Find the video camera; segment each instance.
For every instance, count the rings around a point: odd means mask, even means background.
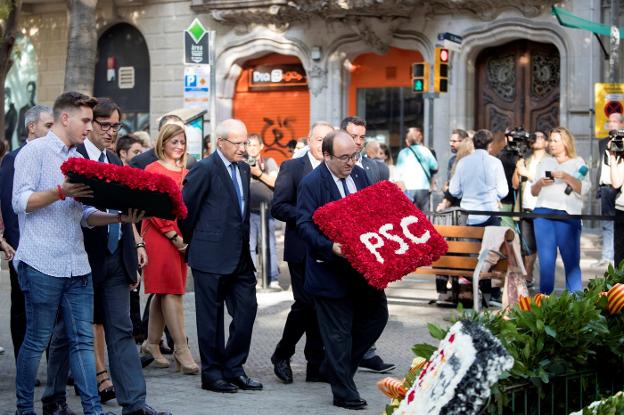
[[[613,153],[619,156],[624,156],[624,129],[619,129],[617,130],[611,130],[609,133],[609,137],[608,150]]]
[[[522,127],[517,127],[505,133],[505,135],[508,139],[507,141],[506,150],[510,152],[515,154],[520,157],[524,157],[529,151],[531,146],[535,140],[534,136],[533,136]]]

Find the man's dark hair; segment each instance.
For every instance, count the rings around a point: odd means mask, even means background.
[[[465,130],[461,129],[454,129],[453,131],[452,129],[451,135],[457,135],[463,140],[468,137],[468,134]]]
[[[58,119],[63,111],[73,109],[78,109],[82,107],[88,107],[93,109],[97,103],[95,99],[81,93],[73,91],[69,91],[62,94],[57,97],[54,103],[53,108],[53,115],[55,120],[59,120]]]
[[[473,138],[474,148],[479,149],[487,150],[488,145],[493,141],[493,136],[492,132],[486,129],[481,129],[476,132]]]
[[[248,141],[251,140],[255,140],[257,141],[259,145],[263,145],[264,143],[262,138],[260,134],[256,133],[252,133],[248,135]]]
[[[127,152],[134,144],[139,144],[143,147],[143,141],[139,138],[131,134],[130,134],[119,137],[117,140],[115,150],[118,156],[120,156],[120,151],[123,150]]]
[[[344,132],[343,130],[332,130],[323,138],[322,145],[322,153],[324,154],[326,153],[332,156],[334,155],[333,148],[334,139],[339,132],[345,133]]]
[[[366,127],[366,121],[363,119],[359,117],[346,117],[341,121],[340,128],[341,129],[346,131],[348,124],[353,124],[357,126],[361,126]]]
[[[121,120],[122,114],[121,109],[113,100],[107,97],[96,98],[96,104],[93,108],[93,114],[94,118],[106,118],[111,117],[114,112],[117,111]]]
[[[546,138],[549,136],[543,131],[541,130],[535,130],[531,135],[530,139],[531,141],[535,141],[537,138],[537,134],[540,133]]]
[[[177,121],[183,123],[183,122],[182,118],[174,114],[168,114],[170,115],[165,115],[161,118],[159,122],[158,128],[159,132],[165,124],[171,121]]]

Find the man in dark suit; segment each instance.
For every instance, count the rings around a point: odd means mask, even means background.
[[[353,139],[359,151],[362,152],[366,141],[366,121],[358,117],[345,117],[341,123],[340,128],[348,133]],[[379,163],[366,157],[361,157],[357,164],[357,165],[365,170],[368,179],[371,184],[374,184],[380,181],[389,179],[389,168],[383,163]]]
[[[297,228],[307,247],[305,285],[305,290],[313,296],[321,334],[325,348],[325,358],[322,371],[328,375],[332,390],[334,405],[350,409],[362,409],[368,404],[361,398],[353,379],[361,359],[382,333],[388,318],[387,302],[384,292],[371,287],[362,276],[342,256],[342,246],[325,237],[311,218],[317,208],[355,192],[369,185],[365,171],[355,165],[360,156],[359,150],[349,135],[341,130],[327,135],[323,142],[324,163],[303,179],[300,184],[297,199]]]
[[[308,152],[301,157],[282,162],[277,178],[273,197],[271,213],[273,217],[286,223],[284,246],[284,260],[288,263],[294,300],[286,320],[282,336],[271,358],[276,376],[285,383],[292,383],[293,379],[290,361],[295,352],[296,345],[305,332],[306,342],[304,352],[307,362],[306,381],[310,382],[323,380],[319,370],[324,354],[312,298],[304,289],[305,269],[305,245],[297,233],[296,220],[297,188],[302,179],[323,161],[322,146],[323,138],[334,129],[328,122],[317,122],[312,127],[308,138],[309,148]]]
[[[345,117],[341,123],[341,129],[347,132],[352,138],[359,152],[363,151],[366,140],[366,121],[358,117]],[[355,164],[364,169],[370,184],[374,184],[380,181],[389,179],[389,169],[384,163],[380,163],[367,157],[361,157],[359,161]],[[360,367],[368,371],[379,373],[386,373],[395,369],[396,365],[392,363],[385,363],[381,357],[377,355],[375,345],[372,345],[370,350],[365,354],[360,363]]]
[[[247,131],[241,120],[229,119],[220,123],[216,129],[217,151],[197,163],[188,174],[183,189],[184,200],[188,208],[188,216],[181,224],[184,240],[189,241],[188,254],[188,263],[192,269],[195,288],[196,320],[201,361],[202,388],[220,393],[235,393],[238,389],[249,390],[259,390],[263,387],[261,383],[248,377],[243,368],[249,353],[252,332],[257,310],[255,269],[250,254],[249,246],[250,234],[249,188],[250,184],[250,167],[244,160]],[[225,343],[223,305],[224,301],[232,318],[227,343]]]
[[[17,216],[12,208],[12,201],[14,170],[14,164],[16,156],[27,143],[37,138],[45,136],[52,125],[54,121],[51,108],[41,105],[35,105],[24,113],[24,122],[27,133],[27,138],[23,145],[3,157],[0,169],[0,205],[4,227],[3,235],[9,245],[17,250],[20,236]],[[15,360],[17,361],[18,354],[24,338],[26,326],[26,315],[24,295],[19,285],[17,273],[12,260],[9,265],[11,288],[10,326]],[[54,402],[43,407],[44,415],[67,408],[64,397],[61,402]],[[38,386],[40,382],[37,378],[36,382]]]
[[[138,284],[138,274],[139,264],[146,265],[147,257],[143,241],[135,242],[133,225],[126,222],[108,225],[89,228],[83,227],[84,243],[92,273],[94,296],[94,324],[103,326],[108,353],[110,369],[118,403],[122,406],[124,415],[163,415],[168,413],[158,412],[146,404],[146,387],[141,364],[132,333],[133,328],[130,316],[130,290]],[[124,165],[116,154],[109,150],[120,128],[121,110],[110,98],[98,98],[97,103],[93,110],[93,129],[83,144],[77,146],[77,151],[84,157],[91,160],[118,165]],[[64,388],[64,384],[61,380],[67,376],[67,365],[54,371],[49,367],[48,384],[42,400],[55,393],[57,388]],[[97,208],[103,211],[107,209]]]

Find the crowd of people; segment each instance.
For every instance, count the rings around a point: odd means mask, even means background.
[[[284,259],[288,265],[294,301],[270,360],[277,378],[285,384],[294,382],[290,363],[298,343],[305,333],[306,382],[329,382],[335,406],[358,410],[367,406],[352,378],[358,368],[385,374],[396,366],[383,360],[374,347],[389,318],[384,290],[373,289],[342,255],[342,246],[327,239],[311,219],[315,209],[383,180],[395,182],[418,208],[429,213],[439,165],[435,152],[425,146],[421,128],[409,128],[395,165],[388,145],[367,139],[365,119],[347,116],[337,128],[326,122],[314,122],[307,138],[293,145],[293,157],[280,165],[263,154],[262,136],[248,132],[244,122],[232,118],[217,124],[214,150],[209,147],[201,161],[189,156],[184,121],[174,115],[162,116],[155,142],[141,133],[118,136],[124,112],[114,101],[67,91],[56,99],[53,108],[35,106],[26,113],[27,143],[5,156],[0,169],[0,204],[5,230],[0,245],[11,265],[11,331],[17,371],[16,380],[17,414],[33,414],[37,370],[43,351],[47,350],[47,376],[42,400],[44,414],[73,414],[66,401],[66,384],[74,383],[85,414],[104,414],[101,404],[116,397],[125,414],[163,414],[148,405],[142,368],[150,364],[159,368],[170,367],[169,352],[179,372],[200,376],[202,389],[223,393],[264,389],[261,382],[248,376],[245,370],[257,310],[256,289],[261,204],[269,206],[270,286],[278,288],[279,269],[275,239],[275,220],[285,222]],[[539,258],[540,292],[549,293],[554,289],[555,260],[559,249],[565,266],[567,290],[581,290],[580,255],[581,220],[571,215],[579,215],[591,184],[585,163],[576,153],[574,136],[566,128],[558,127],[548,133],[537,131],[523,139],[511,131],[496,138],[489,130],[469,131],[453,129],[449,141],[452,154],[438,212],[459,206],[469,212],[468,226],[502,225],[496,212],[520,210],[544,215],[520,220],[529,281],[535,258]],[[82,157],[102,163],[129,166],[171,178],[180,187],[189,216],[179,221],[148,217],[135,210],[122,212],[84,205],[76,200],[94,195],[87,185],[70,182],[60,171],[60,165],[70,157]],[[193,277],[197,331],[200,364],[193,357],[185,329],[184,302],[189,267]],[[605,147],[600,184],[617,190],[624,182],[622,155]],[[613,206],[617,217],[624,216],[624,200],[614,191]],[[623,244],[616,239],[614,260],[622,260]],[[622,115],[613,115],[613,129],[622,128]],[[149,296],[141,314],[139,289]],[[225,334],[225,311],[233,318]]]

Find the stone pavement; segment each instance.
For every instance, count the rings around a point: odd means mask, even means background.
[[[303,357],[303,341],[299,344],[292,362],[295,381],[288,386],[278,382],[272,371],[272,366],[269,359],[279,338],[292,300],[291,290],[264,292],[258,291],[259,310],[254,329],[250,356],[245,368],[249,375],[263,382],[265,390],[258,392],[241,392],[231,395],[224,395],[201,390],[199,376],[183,375],[175,372],[174,366],[168,369],[148,368],[144,371],[148,388],[148,403],[157,409],[168,410],[177,415],[210,414],[331,414],[350,413],[345,410],[332,406],[330,387],[326,384],[305,382],[305,361]],[[454,310],[428,305],[429,301],[436,298],[433,278],[426,276],[408,276],[402,281],[394,284],[387,290],[390,316],[387,327],[377,344],[379,353],[386,361],[396,363],[398,368],[390,375],[381,375],[358,371],[355,379],[362,397],[368,401],[368,409],[359,413],[380,415],[387,400],[376,388],[376,382],[384,376],[402,377],[412,360],[411,345],[430,340],[426,326],[429,321],[444,325]],[[8,272],[4,269],[0,274],[0,344],[6,351],[0,358],[0,415],[13,415],[15,406],[14,376],[15,371],[9,327],[10,287]],[[585,281],[603,271],[591,269],[589,265],[599,254],[600,244],[597,232],[584,232],[582,268]],[[197,343],[193,292],[189,292],[185,297],[185,311],[187,332],[193,353],[199,362]],[[73,409],[79,411],[81,406],[72,389],[68,388],[69,401]],[[282,262],[280,284],[284,287],[288,286],[288,268]],[[558,262],[557,287],[563,287],[562,263]],[[105,405],[105,409],[120,414],[122,409],[113,401],[113,405]],[[39,412],[41,407],[38,401],[44,388],[37,388],[35,394]],[[45,380],[45,368],[43,363],[40,368],[40,379]]]

